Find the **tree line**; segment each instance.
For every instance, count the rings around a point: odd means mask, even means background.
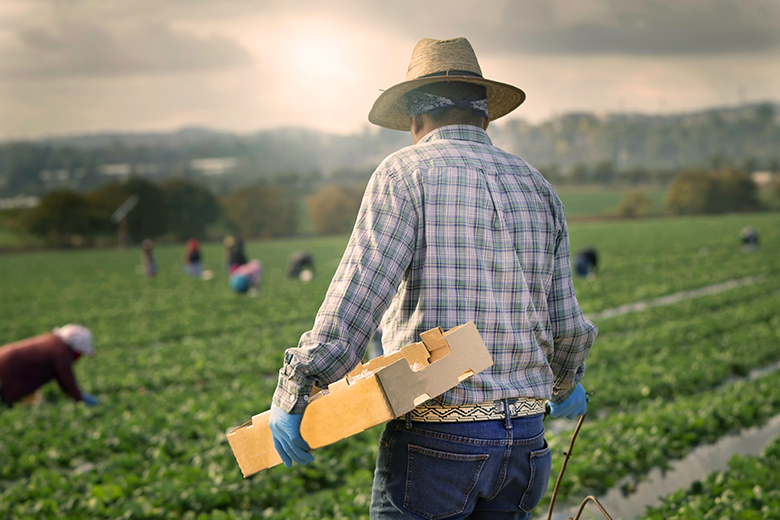
[[[143,175],[156,181],[171,177],[186,176],[208,184],[214,193],[225,194],[240,186],[281,177],[311,186],[336,177],[362,177],[364,181],[382,159],[399,148],[411,144],[407,133],[383,129],[360,132],[345,136],[301,129],[277,129],[245,135],[191,129],[167,134],[102,135],[61,138],[46,141],[0,143],[0,197],[43,194],[51,189],[66,187],[79,191],[92,190],[111,180],[104,169],[119,166],[129,168],[131,174]],[[693,113],[662,115],[569,113],[535,124],[519,120],[500,120],[490,127],[489,134],[496,145],[521,157],[537,167],[555,183],[646,184],[667,185],[681,169],[706,163],[718,170],[717,163],[732,162],[749,171],[780,171],[780,107],[769,102]],[[233,170],[220,175],[201,175],[196,162],[205,158],[234,160]]]
[[[172,240],[184,241],[190,238],[208,238],[210,226],[216,225],[219,230],[247,238],[277,238],[298,234],[302,212],[308,211],[317,233],[324,234],[348,232],[353,225],[363,192],[362,186],[346,185],[329,185],[308,196],[278,185],[257,184],[243,187],[218,197],[208,187],[185,178],[166,179],[158,183],[139,177],[132,177],[126,180],[111,183],[83,193],[68,189],[54,190],[44,195],[35,208],[4,210],[2,215],[5,226],[13,231],[31,234],[42,238],[47,245],[57,247],[86,245],[115,240],[119,224],[111,219],[114,212],[134,194],[139,202],[125,215],[127,236],[132,242],[139,243],[145,239],[164,236]]]
[[[352,229],[364,191],[365,178],[343,169],[328,182],[292,175],[278,177],[271,183],[266,181],[239,187],[219,196],[209,187],[190,178],[176,177],[158,181],[138,176],[105,184],[88,191],[61,189],[47,192],[35,208],[7,210],[0,212],[5,229],[40,236],[48,245],[59,247],[116,240],[118,224],[110,217],[131,196],[136,195],[140,202],[125,216],[128,238],[137,244],[147,238],[165,237],[171,240],[184,241],[190,238],[209,238],[225,232],[248,238],[275,238],[300,234],[302,221],[307,215],[315,234],[347,233]],[[664,208],[667,213],[680,215],[780,209],[780,174],[776,176],[768,198],[759,197],[759,189],[749,174],[751,164],[739,166],[720,160],[711,162],[708,166],[664,171],[663,184],[667,185]],[[543,165],[539,171],[555,186],[570,184],[612,184],[658,185],[660,179],[642,168],[635,168],[632,175],[618,171],[607,161],[580,175],[561,177],[555,168]],[[656,213],[649,198],[638,188],[621,201],[617,214],[624,217],[639,217]],[[618,177],[632,182],[617,182]]]

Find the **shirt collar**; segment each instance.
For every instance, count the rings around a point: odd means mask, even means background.
[[[486,131],[479,127],[470,125],[450,125],[442,127],[436,128],[421,138],[417,145],[424,143],[440,140],[454,140],[475,141],[483,144],[492,145],[492,142]]]

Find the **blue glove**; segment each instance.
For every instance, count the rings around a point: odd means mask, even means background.
[[[586,394],[581,384],[578,384],[573,393],[565,400],[562,403],[557,405],[549,401],[550,409],[550,417],[555,418],[561,418],[573,420],[580,416],[585,415],[587,411],[587,403]]]
[[[82,399],[85,403],[86,404],[92,406],[96,405],[99,403],[99,399],[96,397],[86,392],[82,392],[81,395]]]
[[[272,403],[269,424],[272,434],[274,446],[286,467],[291,467],[293,461],[303,465],[314,460],[310,452],[310,448],[300,433],[300,426],[303,414],[289,414]]]

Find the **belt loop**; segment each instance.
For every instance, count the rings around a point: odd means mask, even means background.
[[[412,427],[412,422],[411,413],[407,413],[406,415],[405,413],[406,421],[406,427],[407,429],[411,429]]]
[[[505,415],[505,425],[506,429],[512,429],[513,425],[512,426],[512,421],[511,414],[509,406],[509,402],[508,398],[503,400]]]

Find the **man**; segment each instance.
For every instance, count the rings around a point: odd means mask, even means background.
[[[71,365],[83,355],[94,357],[95,353],[91,332],[81,325],[69,324],[59,328],[54,328],[53,332],[22,340],[0,347],[0,398],[8,407],[37,391],[42,386],[51,380],[56,379],[62,391],[76,401],[82,401],[90,405],[98,404],[97,398],[79,390]]]
[[[270,424],[277,450],[286,466],[313,460],[300,433],[300,421],[313,383],[322,388],[339,379],[362,360],[369,338],[381,319],[384,352],[389,353],[418,340],[420,333],[440,325],[445,330],[473,320],[492,354],[494,365],[388,425],[382,434],[373,487],[371,518],[528,518],[546,491],[552,459],[544,438],[543,415],[548,399],[553,417],[575,418],[586,412],[586,397],[580,382],[597,328],[584,318],[574,294],[564,208],[550,184],[526,162],[493,146],[486,131],[489,121],[507,114],[524,100],[525,94],[515,87],[485,79],[469,42],[464,38],[442,41],[423,39],[415,47],[405,81],[381,93],[368,116],[371,122],[389,128],[411,131],[414,145],[388,156],[375,171],[367,187],[352,236],[311,331],[303,335],[297,348],[287,349],[272,407]]]

